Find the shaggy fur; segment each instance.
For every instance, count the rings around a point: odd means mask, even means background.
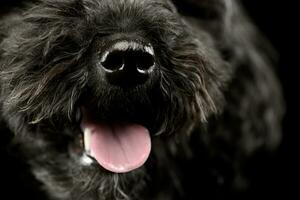
[[[44,185],[39,189],[46,192],[49,199],[64,200],[155,199],[201,199],[208,195],[211,199],[231,196],[237,193],[249,191],[255,186],[255,177],[251,167],[256,158],[267,153],[279,144],[281,136],[280,127],[283,110],[280,87],[271,69],[272,61],[269,46],[244,14],[237,0],[61,0],[40,0],[22,6],[17,10],[3,14],[0,19],[0,51],[1,127],[4,132],[9,132],[15,135],[14,144],[19,146],[17,154],[28,162],[37,180]],[[104,120],[123,120],[137,122],[145,125],[151,132],[153,146],[151,156],[142,168],[126,174],[113,174],[106,171],[96,164],[87,166],[80,163],[81,153],[80,140],[81,134],[79,123],[81,106],[88,106]],[[117,35],[146,38],[154,47],[158,69],[150,81],[143,85],[128,89],[112,86],[104,82],[97,66],[98,53],[110,36]]]

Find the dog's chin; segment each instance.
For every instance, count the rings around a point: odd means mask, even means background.
[[[77,144],[71,148],[71,153],[77,155],[76,157],[82,165],[91,166],[89,165],[95,164],[107,171],[113,173],[128,173],[142,167],[149,157],[151,150],[151,141],[150,130],[146,126],[139,122],[121,121],[108,121],[97,119],[92,113],[92,112],[85,107],[81,107],[78,112],[80,112],[78,119],[78,123],[80,127],[80,136],[77,140]]]

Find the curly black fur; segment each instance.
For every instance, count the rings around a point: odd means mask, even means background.
[[[271,69],[272,61],[269,46],[244,14],[237,0],[84,0],[39,0],[23,6],[19,9],[2,15],[0,21],[0,50],[1,124],[3,130],[12,132],[15,136],[15,143],[20,146],[20,153],[30,165],[37,180],[41,181],[50,199],[72,200],[129,199],[196,199],[206,196],[213,198],[231,195],[233,191],[247,191],[255,184],[250,167],[257,155],[264,155],[280,143],[280,127],[283,110],[280,87]],[[143,124],[149,128],[153,137],[153,152],[144,167],[126,174],[111,174],[97,165],[85,166],[80,163],[80,155],[74,153],[78,147],[78,138],[80,134],[78,111],[81,105],[91,107],[100,118],[106,120],[124,120],[137,122]],[[97,55],[106,40],[116,34],[125,36],[145,38],[153,45],[157,58],[158,69],[152,79],[144,85],[129,89],[111,86],[103,81],[103,75],[97,69]]]

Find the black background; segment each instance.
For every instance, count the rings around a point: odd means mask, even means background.
[[[300,24],[298,20],[300,19],[298,14],[300,11],[296,0],[279,1],[275,0],[242,0],[249,14],[258,26],[260,29],[271,42],[277,51],[279,56],[279,60],[277,68],[278,76],[281,81],[286,103],[286,113],[283,125],[283,141],[278,154],[276,165],[273,169],[276,169],[274,176],[278,176],[274,180],[277,186],[273,189],[275,194],[280,196],[281,198],[290,199],[295,198],[294,195],[299,196],[300,183],[299,182],[299,172],[300,168],[298,163],[299,159],[299,141],[298,102],[299,83],[297,82],[298,76],[297,70],[299,66],[299,42],[298,38],[300,35],[296,33]]]
[[[300,155],[298,137],[299,132],[298,111],[298,98],[300,90],[298,81],[298,68],[300,55],[298,38],[300,35],[295,33],[300,25],[298,14],[300,11],[296,4],[297,0],[242,0],[248,13],[264,34],[271,42],[278,53],[279,59],[276,70],[282,84],[286,103],[286,115],[284,120],[283,133],[283,141],[273,166],[271,166],[270,171],[274,172],[270,178],[275,182],[271,185],[266,185],[266,189],[274,193],[269,198],[278,197],[281,199],[298,199],[293,195],[299,195],[300,186],[299,172],[300,168],[298,163]],[[16,196],[21,196],[29,191],[24,191],[20,188],[14,188],[24,184],[17,183],[19,180],[11,180],[9,173],[18,169],[10,169],[8,163],[12,158],[6,158],[1,156],[0,161],[1,166],[0,179],[6,186],[0,186],[1,195],[10,193],[11,197]],[[0,0],[0,11],[6,5],[13,4],[14,0]],[[12,195],[11,191],[17,191],[21,193]],[[7,200],[12,198],[3,198]],[[6,190],[7,187],[11,189]]]

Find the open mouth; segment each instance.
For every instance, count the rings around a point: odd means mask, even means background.
[[[100,121],[94,118],[85,108],[81,108],[82,116],[82,120],[80,125],[83,136],[84,150],[86,154],[96,160],[98,164],[102,166],[105,169],[114,173],[125,173],[136,169],[142,166],[148,158],[151,150],[151,137],[148,129],[142,125],[131,123],[109,123]]]

